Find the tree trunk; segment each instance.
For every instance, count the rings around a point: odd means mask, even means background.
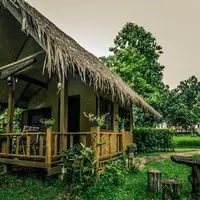
[[[160,192],[161,190],[161,172],[159,170],[155,169],[149,169],[147,175],[148,173],[148,190],[151,192]]]
[[[180,199],[181,189],[181,182],[179,180],[175,179],[166,179],[162,181],[162,200],[176,200]]]

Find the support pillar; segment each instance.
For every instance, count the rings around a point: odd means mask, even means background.
[[[7,124],[7,133],[12,133],[13,131],[13,127],[14,111],[14,100],[15,84],[15,78],[11,77],[9,77],[7,81],[8,85],[8,109],[7,113],[8,111]],[[9,153],[10,151],[10,138],[8,135],[6,141],[3,141],[2,146],[2,152]]]
[[[117,118],[119,110],[118,112],[118,104],[114,103],[113,110],[113,128],[114,132],[118,132],[119,130]]]
[[[63,77],[62,84],[61,84],[60,101],[60,133],[62,134],[61,137],[60,148],[60,152],[65,151],[67,148],[67,137],[64,135],[67,133],[68,129],[68,83],[65,77]]]
[[[130,132],[133,133],[134,125],[134,116],[133,109],[133,105],[131,105],[130,112]]]
[[[12,133],[13,131],[13,127],[14,111],[14,99],[15,83],[15,78],[11,77],[9,77],[8,80],[8,114],[7,127],[7,131],[8,133]]]
[[[133,105],[132,103],[130,110],[130,132],[132,139],[131,137],[132,141],[133,143],[135,141],[135,137],[134,128],[135,127],[134,120],[134,114]]]

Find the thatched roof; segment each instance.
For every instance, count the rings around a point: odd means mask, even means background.
[[[131,105],[133,102],[139,105],[153,114],[160,117],[160,114],[156,111],[148,104],[134,91],[125,84],[118,75],[110,71],[110,69],[103,64],[99,59],[79,45],[74,39],[67,35],[58,28],[38,11],[23,0],[0,0],[0,4],[1,2],[16,18],[16,14],[8,8],[12,6],[16,12],[20,15],[21,21],[18,19],[22,25],[22,30],[28,33],[34,32],[40,44],[46,52],[46,57],[43,71],[47,70],[50,77],[52,73],[56,73],[59,77],[61,82],[64,76],[67,77],[69,72],[73,73],[78,72],[80,77],[83,82],[92,86],[93,86],[95,91],[100,93],[107,94],[124,105]]]

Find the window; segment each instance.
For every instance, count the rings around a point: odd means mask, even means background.
[[[125,122],[124,127],[126,131],[130,131],[130,110],[120,107],[119,108],[119,114],[118,114],[121,119],[125,119]]]
[[[100,100],[100,115],[107,114],[107,113],[110,114],[106,116],[105,125],[101,128],[108,130],[113,130],[113,103],[110,101],[106,99],[101,97]]]

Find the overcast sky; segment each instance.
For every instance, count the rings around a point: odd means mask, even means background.
[[[109,53],[108,48],[112,46],[114,37],[126,22],[133,22],[144,27],[147,30],[151,32],[156,38],[159,44],[163,47],[164,53],[160,60],[161,64],[165,65],[164,76],[164,82],[172,88],[176,87],[179,82],[194,75],[200,78],[200,0],[56,0],[27,0],[30,4],[41,12],[65,32],[76,40],[79,44],[98,57],[110,54]]]

